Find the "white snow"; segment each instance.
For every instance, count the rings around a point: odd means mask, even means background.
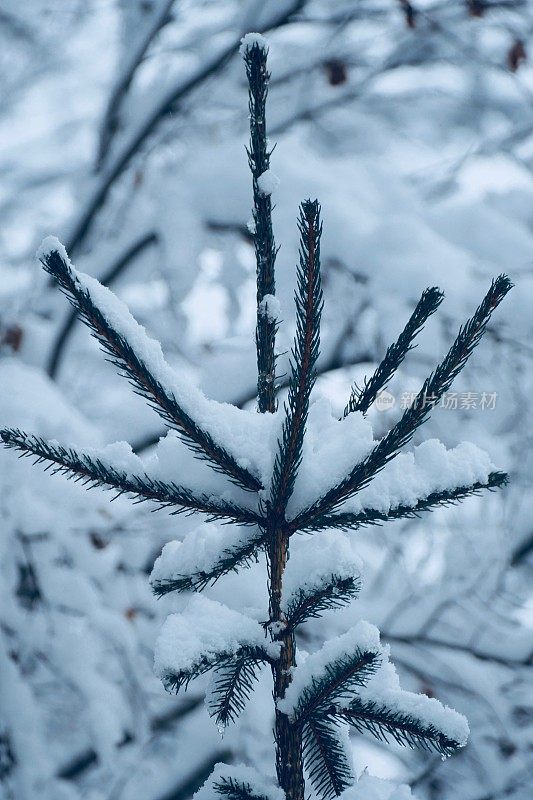
[[[310,536],[294,537],[291,541],[291,555],[284,574],[282,603],[284,608],[288,607],[291,596],[301,589],[308,593],[318,589],[334,574],[344,578],[361,576],[363,567],[362,562],[354,553],[349,540],[347,536],[338,530],[327,530]]]
[[[359,512],[366,508],[386,512],[400,505],[415,506],[418,500],[425,499],[432,493],[456,487],[469,486],[477,482],[486,482],[491,471],[495,469],[488,454],[473,444],[464,442],[452,449],[448,449],[438,440],[432,439],[424,442],[409,452],[398,455],[392,462],[352,499],[345,503],[341,510]]]
[[[36,258],[39,260],[43,260],[53,252],[57,251],[63,260],[68,264],[72,266],[66,250],[64,246],[58,238],[52,235],[49,235],[43,239],[35,254]]]
[[[293,680],[287,690],[284,699],[278,702],[278,709],[291,717],[304,690],[311,685],[313,679],[320,679],[325,673],[326,667],[334,661],[357,650],[380,653],[386,656],[388,651],[381,645],[378,629],[373,625],[365,621],[361,620],[347,632],[340,636],[328,640],[319,651],[311,654],[306,658],[303,664],[299,664],[294,672]]]
[[[195,594],[191,598],[184,612],[170,615],[163,624],[155,646],[154,667],[156,674],[161,678],[169,672],[178,672],[187,670],[204,658],[214,658],[218,655],[235,653],[242,645],[260,646],[265,648],[273,658],[279,654],[279,645],[269,642],[260,624],[246,616],[202,595]]]
[[[404,784],[396,784],[390,781],[380,779],[369,775],[365,771],[359,778],[356,784],[348,788],[340,795],[339,800],[411,800],[412,796],[410,787]]]
[[[242,37],[239,53],[244,56],[245,51],[251,48],[256,44],[261,48],[265,50],[268,49],[268,44],[266,38],[262,34],[255,32],[250,32]]]
[[[288,504],[288,516],[291,518],[344,478],[355,465],[366,456],[375,443],[370,422],[359,413],[352,413],[341,422],[333,412],[328,400],[322,398],[310,404],[306,436],[304,440],[301,466],[295,485],[294,492]]]
[[[264,172],[258,177],[257,182],[260,193],[265,196],[271,196],[280,184],[280,179],[269,169]]]
[[[273,294],[265,294],[258,306],[259,314],[267,317],[270,322],[275,322],[281,320],[281,305],[278,299]]]
[[[284,792],[279,788],[275,779],[257,772],[255,769],[241,765],[228,765],[221,763],[217,763],[214,768],[213,771],[204,785],[193,795],[193,800],[211,800],[215,794],[213,787],[214,784],[225,778],[227,779],[232,778],[247,785],[251,788],[254,795],[264,797],[268,800],[284,800],[285,796]]]
[[[77,409],[70,405],[58,388],[57,384],[48,378],[43,371],[24,363],[21,359],[7,357],[0,360],[0,386],[9,387],[9,391],[1,391],[0,427],[18,427],[31,431],[37,429],[41,435],[53,437],[65,437],[69,440],[75,440],[81,444],[98,443],[98,434],[95,427],[90,424]]]

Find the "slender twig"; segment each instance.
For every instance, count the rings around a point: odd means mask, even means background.
[[[170,12],[175,0],[162,0],[156,7],[145,29],[133,48],[124,65],[120,64],[119,76],[110,91],[101,126],[95,168],[95,172],[100,170],[108,154],[110,147],[119,127],[119,114],[122,103],[134,78],[135,74],[152,42],[161,30],[170,20]]]
[[[164,119],[176,112],[182,102],[196,89],[204,84],[208,79],[219,71],[238,51],[242,34],[240,31],[229,45],[225,44],[189,75],[166,92],[158,103],[150,109],[137,128],[109,162],[96,181],[78,216],[73,223],[69,234],[66,239],[66,248],[72,255],[79,249],[92,226],[95,216],[106,200],[115,183],[129,166],[132,160]],[[272,14],[260,28],[260,33],[285,25],[305,4],[306,0],[294,0],[291,4]]]

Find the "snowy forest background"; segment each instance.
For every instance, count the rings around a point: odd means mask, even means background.
[[[280,349],[290,349],[299,200],[319,196],[324,220],[322,251],[325,305],[318,390],[341,414],[352,382],[365,376],[397,335],[426,285],[444,289],[446,301],[389,389],[396,400],[393,410],[369,412],[376,435],[384,433],[496,274],[505,271],[516,285],[444,406],[428,422],[423,438],[437,437],[449,446],[472,440],[512,477],[506,489],[427,516],[353,533],[352,544],[367,566],[357,611],[381,629],[406,687],[436,697],[468,716],[472,733],[468,747],[443,764],[440,757],[354,738],[357,769],[408,782],[420,800],[526,800],[533,778],[532,634],[533,512],[532,482],[533,190],[533,3],[525,0],[188,0],[0,0],[0,111],[0,423],[86,446],[126,439],[145,455],[163,433],[157,418],[103,360],[97,346],[35,262],[34,252],[44,234],[59,235],[77,266],[113,288],[152,335],[160,339],[168,359],[213,398],[253,408],[255,393],[255,262],[249,229],[251,194],[244,147],[247,137],[246,86],[237,44],[245,31],[264,31],[271,46],[270,137],[278,143],[271,166],[281,180],[275,194],[279,293],[284,323]],[[221,736],[206,714],[201,681],[179,698],[166,694],[152,671],[154,641],[162,621],[182,600],[153,598],[147,578],[163,544],[190,531],[192,522],[93,491],[48,475],[2,450],[0,464],[0,796],[20,800],[188,800],[218,761],[234,759],[260,767],[270,759],[255,731],[272,708],[268,682],[262,684],[238,725]],[[253,568],[207,593],[231,606],[232,592],[255,606],[258,577]],[[349,610],[308,625],[306,647],[344,630]]]

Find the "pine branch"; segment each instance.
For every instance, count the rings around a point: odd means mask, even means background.
[[[271,151],[268,147],[266,132],[266,103],[270,74],[267,69],[268,47],[260,40],[255,40],[253,44],[244,46],[243,54],[249,87],[250,141],[247,151],[249,166],[252,174],[254,203],[253,217],[255,226],[254,237],[257,271],[257,315],[256,338],[258,377],[258,409],[261,413],[274,412],[276,408],[275,389],[275,339],[278,323],[267,314],[263,302],[265,296],[275,296],[275,262],[277,251],[272,226],[272,203],[270,194],[261,190],[259,182],[260,176],[269,170]]]
[[[320,218],[320,207],[317,201],[308,200],[301,204],[299,223],[300,239],[300,256],[295,297],[296,309],[296,335],[291,357],[291,373],[287,403],[285,407],[285,419],[274,466],[270,502],[274,515],[280,518],[284,515],[287,503],[292,493],[302,455],[302,449],[308,414],[310,395],[316,379],[316,363],[319,355],[320,337],[320,325],[323,302],[320,275],[320,240],[322,229]]]
[[[231,800],[270,800],[267,795],[260,792],[253,788],[251,784],[245,781],[229,776],[223,776],[218,780],[213,782],[212,787],[216,793]]]
[[[41,262],[46,272],[52,276],[73,305],[77,308],[83,321],[108,355],[109,359],[137,390],[158,412],[169,426],[177,430],[185,442],[199,458],[208,461],[212,468],[227,475],[237,484],[245,489],[257,491],[261,488],[260,481],[246,469],[238,464],[234,457],[223,447],[214,442],[210,434],[196,423],[180,404],[173,393],[165,388],[151,372],[143,357],[125,337],[111,326],[89,292],[82,284],[67,257],[57,249],[52,249],[41,254]]]
[[[162,681],[166,690],[177,694],[182,688],[186,690],[190,682],[211,670],[222,670],[234,660],[245,659],[256,662],[271,663],[272,660],[266,651],[258,647],[247,645],[242,645],[234,652],[218,652],[203,656],[191,664],[189,668],[177,671],[169,669],[165,670],[162,675]]]
[[[105,463],[99,458],[70,447],[66,447],[16,429],[2,429],[0,433],[0,437],[6,447],[18,451],[22,457],[35,456],[35,463],[47,463],[46,471],[51,470],[52,474],[63,474],[88,488],[100,487],[116,491],[116,497],[125,494],[133,496],[137,502],[151,501],[156,503],[158,508],[175,508],[172,514],[200,512],[207,515],[209,519],[221,519],[230,520],[247,525],[255,524],[261,520],[254,512],[237,506],[230,502],[202,493],[197,493],[186,487],[152,478],[145,474],[131,474]]]
[[[388,742],[389,737],[401,745],[435,751],[444,756],[448,756],[458,750],[462,745],[448,736],[437,728],[434,724],[418,719],[414,715],[397,710],[388,708],[383,704],[372,701],[365,701],[356,697],[349,705],[343,708],[337,707],[328,711],[327,715],[348,723],[360,733],[368,732],[381,741]]]
[[[303,733],[303,749],[304,761],[312,784],[317,794],[324,800],[328,800],[339,795],[355,781],[345,749],[336,729],[334,721],[330,719],[313,717],[306,723]]]
[[[359,594],[361,586],[360,578],[353,576],[345,576],[332,574],[326,583],[318,589],[310,591],[305,588],[299,590],[288,599],[286,615],[288,630],[294,630],[300,625],[310,619],[320,617],[324,611],[339,608],[348,603]]]
[[[420,500],[413,506],[400,505],[393,507],[387,512],[382,512],[372,509],[366,509],[359,513],[343,512],[324,514],[310,521],[309,526],[304,529],[307,531],[318,531],[330,528],[345,530],[355,530],[366,525],[379,525],[384,522],[401,519],[420,517],[422,512],[430,512],[439,507],[454,505],[469,497],[478,495],[484,490],[493,491],[506,485],[508,481],[508,474],[501,472],[493,472],[489,474],[487,482],[477,482],[469,486],[461,486],[446,490],[431,493],[428,497]]]
[[[318,718],[327,706],[349,697],[356,687],[364,686],[376,671],[381,662],[381,656],[379,652],[364,650],[356,647],[353,651],[342,655],[326,665],[320,678],[313,676],[310,684],[301,692],[291,718],[295,724],[304,725],[308,720]]]
[[[219,560],[208,572],[204,571],[180,575],[175,578],[157,581],[152,584],[152,588],[156,596],[160,597],[170,592],[184,592],[193,591],[200,592],[208,586],[216,583],[222,576],[238,569],[247,567],[256,562],[260,550],[265,546],[267,539],[265,532],[260,529],[256,536],[251,537],[242,543],[232,548],[228,548],[223,551]]]
[[[250,650],[241,652],[215,669],[215,673],[212,680],[208,702],[209,715],[215,718],[217,725],[226,727],[230,722],[234,722],[243,710],[253,689],[253,684],[257,680],[260,667],[267,662],[263,651],[258,648],[254,651]]]
[[[403,361],[408,352],[414,347],[413,342],[427,320],[438,308],[444,297],[443,293],[436,287],[431,287],[424,291],[414,311],[397,341],[388,348],[384,358],[379,365],[370,379],[366,380],[362,391],[355,385],[352,389],[349,401],[344,411],[344,417],[355,411],[359,411],[365,414],[375,400],[379,392],[384,389]]]
[[[291,521],[291,531],[307,528],[312,521],[323,514],[332,511],[367,485],[399,452],[412,438],[417,430],[426,420],[431,411],[463,368],[484,334],[491,315],[512,287],[512,283],[504,274],[492,282],[491,288],[474,314],[460,330],[456,339],[444,359],[426,380],[412,405],[406,409],[400,419],[383,439],[378,443],[364,460],[355,466],[349,475]]]

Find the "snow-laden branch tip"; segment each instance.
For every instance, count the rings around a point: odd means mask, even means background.
[[[246,528],[230,525],[220,526],[214,523],[206,523],[195,528],[181,541],[172,541],[166,544],[154,565],[150,580],[154,593],[160,596],[169,592],[198,591],[215,582],[226,573],[255,561],[257,552],[264,544],[266,539],[264,531],[254,527]]]
[[[242,37],[239,50],[240,54],[244,56],[248,50],[252,49],[255,46],[264,51],[268,51],[268,43],[266,39],[262,34],[255,32],[251,32]]]
[[[310,655],[294,670],[293,679],[282,700],[278,701],[277,708],[297,722],[303,721],[325,705],[329,705],[338,698],[342,698],[355,687],[366,684],[383,659],[387,657],[387,650],[381,645],[378,628],[364,621],[360,621],[343,635],[327,641],[319,651]]]
[[[362,564],[354,554],[346,536],[335,529],[307,538],[293,540],[292,555],[285,571],[282,596],[282,606],[289,628],[294,630],[307,620],[321,616],[326,610],[338,608],[347,604],[358,595],[361,587]]]
[[[278,658],[280,645],[266,641],[263,627],[256,621],[215,601],[207,599],[201,595],[194,595],[183,613],[169,615],[163,625],[156,643],[154,661],[155,672],[160,677],[167,689],[177,691],[182,686],[186,686],[194,678],[217,666],[222,664],[245,648],[263,656],[267,660]]]

